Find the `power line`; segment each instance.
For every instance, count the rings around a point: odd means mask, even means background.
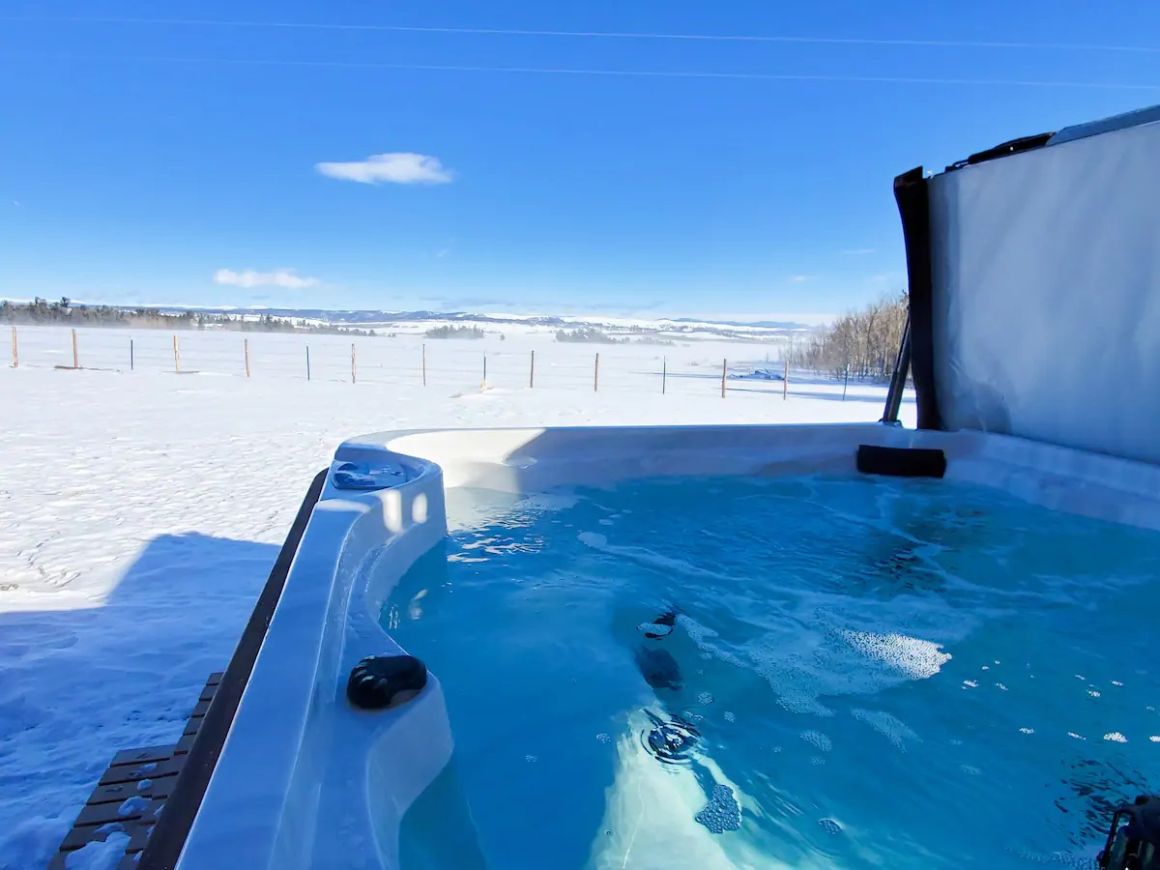
[[[1160,84],[1026,79],[990,79],[828,74],[792,74],[666,70],[641,70],[585,68],[397,63],[345,61],[334,61],[130,55],[56,54],[2,52],[0,60],[41,60],[63,62],[126,62],[213,65],[370,69],[405,71],[466,72],[510,74],[535,74],[577,76],[736,80],[796,82],[852,82],[859,83],[1096,89],[1150,91],[1160,90]]]
[[[532,29],[419,26],[342,23],[283,22],[243,20],[123,17],[28,17],[2,16],[0,21],[45,24],[94,24],[227,27],[238,28],[443,34],[629,40],[657,40],[780,44],[857,45],[869,46],[1081,51],[1129,53],[1160,53],[1160,46],[1083,43],[1000,41],[782,35],[701,34],[651,32],[538,30]]]

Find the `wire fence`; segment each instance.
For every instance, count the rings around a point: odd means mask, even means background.
[[[839,399],[868,386],[877,397],[883,385],[861,385],[789,369],[785,362],[762,360],[763,349],[752,345],[736,347],[737,360],[709,358],[709,348],[636,345],[576,345],[540,340],[535,347],[518,347],[519,341],[428,339],[418,335],[390,337],[190,330],[176,333],[138,329],[13,326],[6,329],[12,367],[107,370],[128,373],[142,372],[391,385],[410,385],[463,391],[493,388],[543,390],[646,392],[690,396],[765,393],[782,400],[798,395]]]

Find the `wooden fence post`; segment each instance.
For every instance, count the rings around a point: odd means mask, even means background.
[[[312,380],[311,379],[311,373],[310,350],[308,343],[305,347],[306,361],[306,376],[308,381]]]
[[[842,399],[843,403],[846,399],[849,375],[849,364],[847,364],[845,369],[845,373],[843,389]]]
[[[594,374],[594,392],[598,391],[599,375],[599,363],[600,355],[598,351],[595,355]]]
[[[483,376],[481,384],[481,390],[486,388],[487,380],[487,357],[485,352],[483,355]]]
[[[662,357],[662,395],[666,394],[667,386],[667,357]]]
[[[726,398],[726,385],[727,363],[727,359],[723,359],[723,363],[721,381],[721,398]]]
[[[788,363],[788,357],[784,360],[783,383],[783,401],[787,399],[788,391],[789,374]]]
[[[352,384],[357,384],[356,352],[356,346],[352,341],[351,348],[351,366]]]
[[[79,363],[78,346],[77,333],[75,328],[71,328],[72,355],[73,359],[73,369],[79,369]]]
[[[134,341],[131,337],[130,342],[130,368],[132,372],[135,368],[135,358],[134,345]]]
[[[19,355],[17,329],[14,324],[11,328],[11,340],[12,368],[19,368]]]
[[[421,368],[422,376],[422,382],[423,386],[427,386],[427,377],[426,354],[426,346],[424,342],[422,345],[422,364]]]
[[[244,365],[245,377],[249,379],[251,375],[248,339],[247,337],[243,341]]]
[[[175,373],[180,373],[180,366],[179,343],[178,338],[175,333],[172,337]]]
[[[534,348],[531,352],[531,357],[529,379],[529,387],[530,389],[534,388],[535,358],[535,351]]]

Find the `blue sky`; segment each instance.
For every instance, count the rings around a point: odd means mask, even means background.
[[[919,163],[935,169],[999,141],[1160,102],[1160,4],[1075,2],[875,3],[667,2],[299,2],[9,2],[0,12],[0,297],[64,296],[97,301],[627,313],[744,317],[837,312],[904,285],[903,250],[891,190],[892,176]],[[792,37],[806,40],[718,40],[457,32],[464,29]],[[363,27],[244,26],[238,22]]]

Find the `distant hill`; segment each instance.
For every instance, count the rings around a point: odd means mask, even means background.
[[[296,308],[282,307],[211,307],[166,305],[144,306],[96,305],[65,299],[51,303],[39,298],[32,301],[0,301],[0,323],[67,323],[81,325],[138,326],[172,328],[221,328],[253,331],[358,332],[408,324],[462,324],[469,327],[502,326],[536,327],[558,331],[566,329],[584,334],[599,332],[624,336],[676,335],[694,339],[698,336],[760,340],[781,337],[812,329],[809,325],[792,321],[769,321],[711,320],[692,318],[586,316],[490,314],[461,311]]]

